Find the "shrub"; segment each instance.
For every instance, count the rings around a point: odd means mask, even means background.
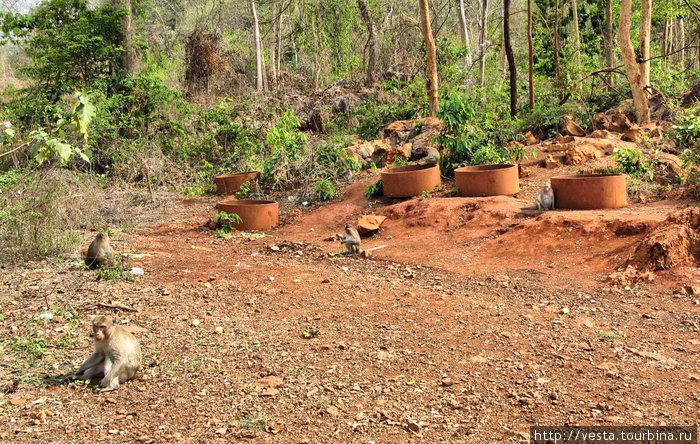
[[[376,182],[370,185],[366,188],[364,192],[364,196],[368,198],[377,197],[383,196],[383,183],[381,179]]]
[[[612,155],[613,159],[618,163],[617,172],[628,174],[633,177],[641,179],[646,179],[651,180],[653,176],[652,166],[651,162],[640,150],[632,148],[615,148]]]
[[[318,198],[322,201],[326,201],[331,199],[335,197],[336,193],[335,187],[332,184],[328,179],[324,179],[316,183],[314,190]]]

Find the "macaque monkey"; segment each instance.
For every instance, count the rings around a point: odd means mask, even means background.
[[[348,182],[352,179],[353,175],[353,172],[351,167],[349,166],[347,166],[344,173],[343,174],[343,179],[347,182]]]
[[[113,259],[113,250],[109,242],[109,239],[106,233],[99,232],[88,248],[85,258],[85,263],[89,268],[94,269],[105,265]]]
[[[346,224],[345,228],[346,234],[341,240],[345,245],[347,249],[349,254],[355,254],[361,252],[360,247],[360,237],[358,231],[350,224]]]
[[[551,210],[555,209],[555,199],[553,191],[549,182],[546,182],[543,186],[536,200],[536,208],[539,210]]]
[[[141,364],[141,353],[140,346],[136,338],[129,332],[120,326],[114,325],[112,317],[100,315],[93,319],[92,325],[95,347],[94,352],[81,366],[72,379],[93,379],[101,377],[99,392],[115,390],[120,384],[134,377]]]
[[[434,166],[438,164],[440,159],[440,155],[437,149],[431,147],[429,148],[425,157],[418,161],[418,166]]]

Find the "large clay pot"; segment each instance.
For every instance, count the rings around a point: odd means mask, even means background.
[[[260,172],[256,171],[249,171],[246,172],[216,176],[215,180],[218,192],[224,195],[231,195],[239,191],[242,185],[247,182],[260,178]]]
[[[411,197],[420,195],[424,191],[432,191],[441,185],[440,171],[438,166],[426,166],[410,165],[388,169],[382,172],[382,178],[384,195],[388,197]]]
[[[236,213],[241,219],[241,223],[232,226],[238,230],[264,230],[272,228],[278,225],[279,219],[279,205],[276,201],[254,200],[238,200],[226,199],[219,202],[217,205],[218,210],[231,214]]]
[[[512,195],[519,192],[519,178],[517,165],[511,164],[496,164],[492,165],[483,165],[469,166],[455,169],[455,179],[459,196],[468,197],[478,197],[502,195]]]
[[[571,209],[606,209],[623,207],[627,205],[627,199],[626,176],[622,174],[593,174],[589,175],[580,175],[553,177],[550,181],[555,197],[556,208]]]

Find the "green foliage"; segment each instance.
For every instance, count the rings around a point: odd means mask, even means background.
[[[333,185],[328,179],[324,179],[317,182],[314,191],[319,199],[322,201],[326,201],[331,199],[335,197],[336,193],[335,187]]]
[[[395,156],[391,165],[388,166],[392,168],[411,165],[409,161],[400,156]]]
[[[15,353],[22,357],[31,361],[41,358],[46,350],[46,344],[44,339],[36,336],[36,332],[32,332],[31,336],[27,338],[23,337],[16,337],[12,338],[13,343],[12,346]]]
[[[348,165],[352,171],[360,171],[360,165],[354,158],[348,155],[345,149],[349,144],[351,140],[341,137],[333,137],[324,142],[315,149],[313,155],[313,161],[315,164],[312,171],[315,177],[334,180],[342,177]]]
[[[364,196],[368,198],[383,196],[383,183],[381,179],[376,182],[370,185],[366,188],[364,192]]]
[[[678,147],[682,150],[681,155],[684,162],[684,167],[689,171],[688,180],[692,183],[698,183],[700,180],[700,174],[697,170],[697,166],[700,165],[700,107],[687,110],[685,115],[681,118],[679,124],[673,126],[674,137]]]
[[[222,211],[217,214],[214,219],[217,224],[220,228],[215,232],[213,236],[219,238],[224,237],[235,230],[234,225],[240,224],[242,221],[241,217],[235,213],[227,213]]]
[[[131,267],[127,262],[125,257],[117,253],[114,258],[107,266],[99,267],[96,273],[99,277],[101,279],[105,280],[135,282],[138,280],[137,276],[131,273]]]
[[[1,29],[6,38],[14,39],[22,45],[31,62],[19,70],[37,83],[31,88],[25,91],[31,95],[41,97],[49,103],[55,103],[66,93],[92,86],[98,79],[107,79],[110,74],[110,68],[118,58],[121,52],[117,39],[120,28],[120,21],[125,11],[115,13],[108,2],[92,9],[87,0],[46,0],[27,14],[5,14],[0,17],[2,24]]]
[[[624,337],[614,332],[603,331],[599,331],[595,334],[600,337],[605,339],[614,340],[624,340]]]
[[[407,120],[417,117],[417,113],[415,105],[411,102],[379,104],[374,98],[368,98],[355,108],[354,112],[354,120],[358,122],[357,133],[364,140],[373,140],[378,138],[379,132],[383,127],[392,122],[398,120]]]
[[[652,180],[653,176],[653,171],[651,162],[640,150],[632,148],[615,148],[613,151],[612,158],[618,163],[617,172],[624,173],[636,178]]]
[[[262,179],[270,184],[293,183],[294,177],[302,168],[301,161],[304,157],[306,145],[308,141],[307,136],[299,131],[300,122],[291,110],[287,110],[276,125],[271,128],[266,139],[266,143],[269,148],[269,154],[263,162]]]

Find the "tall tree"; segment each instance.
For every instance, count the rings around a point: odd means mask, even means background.
[[[420,19],[421,23],[421,29],[425,43],[427,56],[427,75],[428,79],[426,85],[428,93],[430,116],[436,116],[438,108],[438,83],[436,59],[436,49],[433,36],[429,13],[428,0],[419,0]]]
[[[510,0],[503,0],[503,39],[506,56],[508,63],[510,82],[510,116],[515,117],[517,113],[517,75],[515,62],[510,37]]]
[[[376,37],[376,27],[368,8],[365,0],[357,0],[358,8],[362,19],[368,31],[368,39],[365,47],[369,50],[366,75],[366,86],[371,86],[375,83],[374,73],[377,60],[377,53],[376,48],[377,44]]]
[[[604,56],[606,65],[609,69],[615,66],[613,50],[613,21],[612,0],[605,0],[605,22],[604,45]],[[609,75],[608,78],[609,85],[612,86],[614,81],[613,75]]]
[[[527,29],[528,37],[528,87],[529,85],[528,95],[529,109],[533,110],[535,105],[534,82],[534,54],[532,8],[532,0],[527,0],[528,22],[528,31]]]
[[[577,0],[571,0],[572,18],[573,23],[574,39],[574,49],[575,53],[574,55],[575,59],[576,73],[577,77],[581,71],[581,42],[579,26],[578,9]]]
[[[485,70],[488,34],[488,16],[489,0],[479,0],[480,11],[479,30],[479,82],[480,86],[484,86],[485,78]]]
[[[640,64],[641,81],[644,88],[650,86],[650,60],[651,54],[650,50],[651,30],[652,0],[642,0],[642,14],[640,34],[640,54],[642,61]]]
[[[465,13],[464,4],[464,0],[456,0],[456,4],[460,25],[459,29],[463,44],[466,48],[467,52],[465,58],[465,63],[467,67],[470,67],[472,63],[472,58],[470,44],[469,33]]]
[[[123,8],[126,12],[121,21],[121,29],[118,36],[118,40],[123,50],[121,60],[121,68],[125,74],[133,74],[137,67],[137,61],[133,45],[133,37],[131,21],[132,17],[132,13],[131,0],[112,0],[112,6],[115,12]]]
[[[555,0],[555,14],[554,37],[554,57],[555,67],[556,83],[559,94],[563,87],[562,77],[560,64],[559,49],[559,8],[560,4],[559,0]]]
[[[642,76],[636,58],[630,35],[631,19],[631,6],[632,0],[621,0],[620,11],[619,36],[622,55],[628,78],[632,92],[637,122],[640,124],[650,120],[650,113],[647,99],[642,81]]]
[[[255,0],[251,0],[250,4],[251,6],[253,21],[254,45],[255,49],[256,83],[256,90],[260,92],[264,89],[263,80],[262,54],[262,50],[260,40],[259,23],[254,1]]]

